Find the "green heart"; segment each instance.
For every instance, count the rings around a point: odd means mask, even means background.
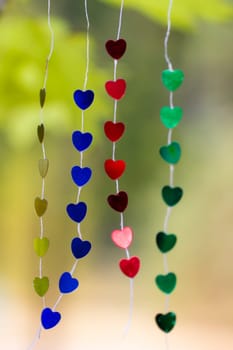
[[[46,253],[48,250],[49,246],[49,242],[48,238],[45,237],[41,238],[37,238],[39,237],[35,238],[33,243],[34,249],[34,250],[39,257],[43,257]]]
[[[39,125],[38,124],[37,131],[37,135],[40,143],[42,143],[44,139],[44,135],[45,131],[44,126],[43,124]]]
[[[46,199],[41,199],[38,197],[36,197],[34,203],[36,212],[39,217],[43,216],[43,215],[45,212],[47,208],[48,204],[48,203]]]
[[[47,174],[49,166],[49,160],[47,159],[40,159],[38,164],[39,170],[39,172],[42,178],[45,178]]]
[[[178,142],[173,142],[172,143],[166,146],[162,146],[159,151],[162,158],[167,162],[171,164],[176,164],[180,160],[181,154],[181,148]]]
[[[165,332],[168,333],[172,330],[176,323],[176,314],[172,312],[170,312],[166,314],[157,314],[155,318],[155,320],[159,328]]]
[[[46,96],[46,92],[45,88],[41,89],[40,90],[40,95],[39,93],[40,97],[39,95],[40,99],[40,105],[42,109],[43,107],[45,102]]]
[[[162,189],[162,195],[163,199],[168,206],[173,206],[177,204],[180,200],[181,199],[183,194],[183,190],[179,187],[175,187],[165,186]]]
[[[49,286],[49,281],[48,277],[41,277],[43,278],[36,277],[33,282],[34,286],[34,288],[37,294],[42,297],[45,295],[48,290]]]
[[[156,236],[156,242],[159,250],[163,253],[165,253],[169,251],[175,246],[177,239],[177,238],[175,234],[167,234],[163,232],[159,232]]]
[[[165,275],[159,275],[155,278],[155,282],[160,290],[165,293],[168,294],[169,294],[175,289],[176,283],[176,275],[173,273],[169,273]]]
[[[161,108],[160,113],[160,117],[162,122],[166,128],[170,129],[175,127],[179,124],[181,120],[183,115],[183,111],[182,108],[178,107],[170,108],[169,106],[165,106]]]
[[[183,71],[179,70],[164,70],[162,73],[162,81],[165,87],[170,91],[174,91],[180,87],[183,82],[184,78],[184,75]]]

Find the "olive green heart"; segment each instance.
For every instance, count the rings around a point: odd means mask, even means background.
[[[177,204],[181,199],[183,194],[183,190],[179,187],[175,187],[165,186],[162,189],[162,196],[165,203],[169,206],[173,206]]]
[[[45,131],[44,126],[43,124],[39,125],[38,124],[37,131],[37,135],[40,143],[42,143],[44,139],[44,135]]]
[[[155,320],[159,328],[165,332],[168,333],[172,330],[176,323],[176,314],[172,312],[168,312],[167,314],[157,314],[155,318]]]
[[[36,197],[35,200],[34,204],[36,212],[39,217],[43,216],[43,215],[45,212],[47,208],[48,204],[47,200],[46,199],[42,199],[38,197]]]
[[[48,171],[49,165],[49,160],[47,159],[40,159],[38,164],[39,170],[39,172],[42,178],[46,177]]]
[[[48,250],[49,246],[49,242],[48,238],[45,237],[41,238],[37,238],[39,237],[35,238],[33,243],[34,249],[34,250],[39,257],[43,257],[46,253]]]
[[[156,242],[159,250],[163,253],[165,253],[171,250],[175,245],[177,241],[177,238],[175,234],[167,234],[163,232],[159,232],[156,236]]]
[[[163,292],[167,294],[169,294],[175,289],[176,283],[176,275],[173,273],[169,273],[165,275],[159,275],[155,278],[155,282],[158,288]]]
[[[172,142],[172,143],[166,146],[162,146],[159,151],[161,156],[163,159],[164,160],[170,164],[176,164],[180,160],[181,154],[181,148],[178,142]]]
[[[160,113],[160,118],[162,122],[166,128],[171,129],[175,127],[179,124],[181,120],[183,115],[183,111],[182,108],[178,107],[170,108],[169,106],[165,106],[161,108]]]
[[[184,75],[183,71],[179,70],[164,70],[162,73],[162,81],[165,87],[170,91],[174,91],[180,87],[183,82],[184,78]]]
[[[42,297],[45,295],[48,290],[49,286],[49,281],[48,277],[41,277],[43,278],[36,277],[33,282],[34,286],[34,288],[37,294]]]
[[[46,96],[46,90],[47,89],[44,88],[40,89],[40,95],[39,93],[40,101],[40,105],[42,109],[43,107],[45,102]]]

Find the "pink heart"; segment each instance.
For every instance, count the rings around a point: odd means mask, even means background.
[[[125,249],[129,247],[132,241],[133,235],[132,229],[129,227],[125,227],[121,230],[114,230],[111,235],[112,241],[119,247],[123,249]]]

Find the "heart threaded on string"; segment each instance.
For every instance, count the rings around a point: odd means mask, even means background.
[[[126,81],[123,79],[118,79],[115,81],[107,81],[105,85],[105,88],[109,96],[116,100],[120,100],[124,95],[126,90]]]
[[[106,49],[109,55],[113,58],[117,60],[121,58],[124,54],[126,50],[127,46],[127,44],[125,40],[123,39],[122,39],[115,40],[108,40],[105,44]]]
[[[135,256],[128,259],[124,259],[120,260],[119,265],[121,270],[126,276],[130,278],[134,278],[137,274],[139,272],[140,266],[140,259],[137,257]]]
[[[72,141],[75,148],[80,152],[81,152],[87,149],[91,145],[93,138],[92,134],[87,132],[85,133],[83,133],[79,131],[74,131],[72,135]]]
[[[166,253],[173,249],[177,241],[177,238],[175,234],[167,234],[163,232],[159,232],[156,236],[156,241],[158,248],[162,253]]]
[[[60,292],[66,294],[66,293],[70,293],[78,288],[79,284],[79,282],[77,279],[73,278],[71,274],[68,272],[64,272],[60,277],[59,282],[59,286]]]
[[[165,87],[170,91],[174,91],[179,88],[182,84],[184,79],[184,75],[183,71],[179,70],[164,70],[162,73],[162,81]]]
[[[121,230],[114,230],[111,235],[112,241],[119,247],[123,249],[127,249],[130,245],[132,243],[133,235],[132,229],[129,227],[125,227]]]
[[[109,195],[107,199],[107,200],[111,208],[119,212],[124,212],[127,207],[128,203],[128,196],[126,192],[122,191],[118,192],[120,193]]]
[[[92,104],[94,100],[94,92],[91,90],[81,91],[83,90],[76,90],[73,95],[74,100],[76,104],[81,110],[85,110],[89,108]]]
[[[167,314],[157,314],[155,317],[155,321],[160,329],[166,333],[169,333],[174,327],[176,323],[176,314],[172,312],[168,312]]]
[[[109,159],[105,161],[104,165],[105,171],[109,177],[113,180],[115,180],[121,177],[124,172],[126,167],[126,163],[122,160],[115,160]]]
[[[84,202],[80,202],[76,204],[70,203],[72,204],[67,205],[67,208],[66,208],[68,216],[74,221],[78,223],[82,222],[86,215],[87,211],[87,206]]]
[[[183,195],[183,191],[182,188],[178,187],[176,187],[164,186],[162,189],[162,196],[164,201],[167,205],[171,207],[177,204],[181,199]]]
[[[76,259],[80,259],[84,257],[88,254],[91,249],[91,243],[88,241],[84,241],[79,238],[80,237],[76,237],[72,240],[71,245],[71,247],[72,253]]]
[[[49,308],[44,308],[41,315],[41,323],[45,330],[46,329],[50,329],[54,327],[58,324],[61,319],[61,315],[59,312],[53,311]]]
[[[158,288],[163,292],[167,294],[169,294],[175,289],[176,285],[177,279],[175,274],[171,272],[165,275],[159,275],[155,278],[155,282]]]
[[[111,141],[114,142],[118,141],[122,136],[125,130],[125,126],[124,124],[120,122],[114,123],[111,121],[107,121],[104,125],[104,129],[106,137]]]

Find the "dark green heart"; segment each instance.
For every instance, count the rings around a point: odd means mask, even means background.
[[[44,139],[45,130],[44,125],[45,124],[40,124],[39,126],[38,124],[37,131],[37,135],[40,143],[42,143]]]
[[[42,238],[36,237],[38,238],[35,238],[33,243],[34,249],[34,250],[39,257],[43,257],[46,253],[48,250],[49,246],[49,242],[48,238],[44,237]]]
[[[42,297],[45,295],[48,290],[49,286],[49,281],[48,277],[41,277],[43,278],[36,277],[33,282],[34,286],[34,288],[37,294]]]
[[[34,203],[35,208],[36,212],[39,217],[43,216],[43,215],[46,211],[47,210],[48,202],[46,199],[42,199],[38,197],[36,197]]]
[[[155,282],[158,288],[163,292],[167,294],[169,294],[175,289],[176,283],[176,275],[173,273],[169,273],[165,275],[159,275],[155,278]]]
[[[171,129],[177,126],[180,122],[182,118],[183,114],[183,112],[182,108],[178,107],[170,108],[169,106],[165,106],[160,109],[160,118],[162,122],[166,128]]]
[[[159,151],[161,156],[164,160],[170,164],[176,164],[180,160],[181,154],[181,148],[178,142],[172,142],[171,144],[166,146],[162,146]]]
[[[166,333],[168,333],[172,330],[176,323],[176,314],[172,312],[170,312],[166,314],[157,314],[155,318],[155,321],[160,329]]]
[[[175,246],[177,239],[177,238],[175,234],[167,234],[163,232],[159,232],[156,236],[156,242],[159,250],[163,253],[165,253],[169,251]]]
[[[179,70],[164,70],[162,73],[162,81],[165,87],[170,91],[174,91],[180,87],[183,82],[184,78],[184,75],[183,71]]]
[[[165,203],[169,206],[173,206],[177,204],[180,201],[181,197],[182,199],[183,191],[180,187],[176,187],[164,186],[162,189],[162,196]]]
[[[43,89],[40,89],[40,95],[39,93],[40,101],[40,105],[42,109],[43,107],[45,102],[46,96],[46,92],[45,88],[41,88]]]

